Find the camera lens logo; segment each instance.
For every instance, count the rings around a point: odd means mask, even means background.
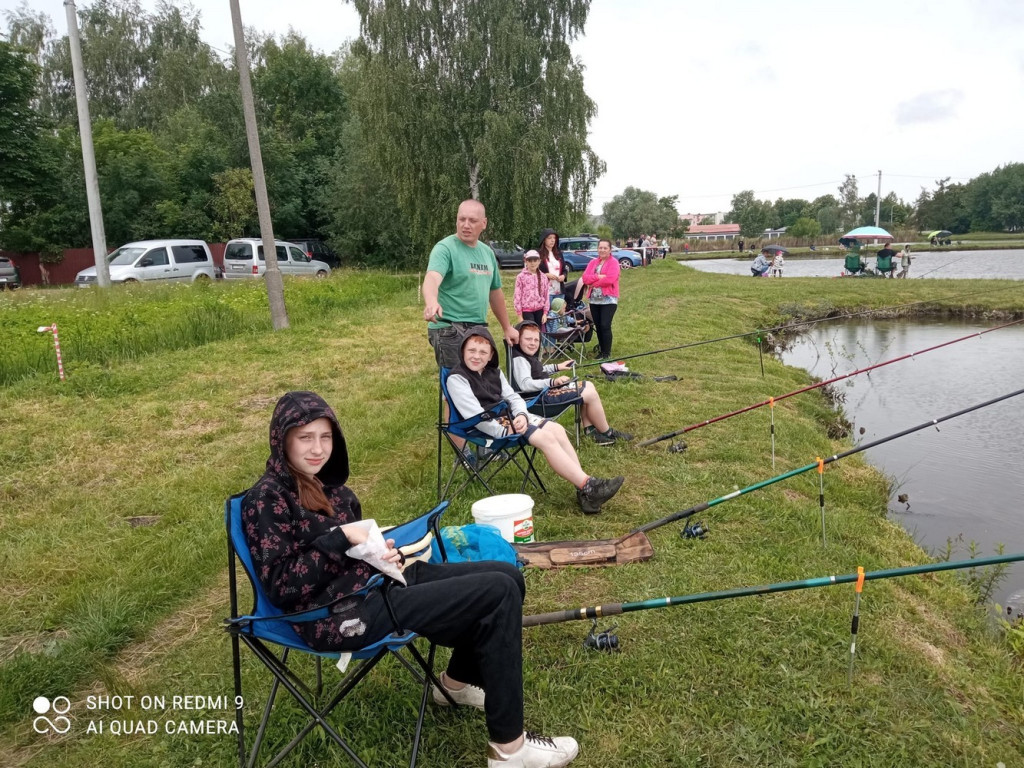
[[[33,709],[38,715],[33,721],[33,729],[40,734],[52,732],[59,734],[65,734],[70,730],[71,724],[69,718],[64,716],[69,712],[71,705],[69,699],[63,696],[55,697],[52,702],[45,697],[39,696],[33,702]],[[55,715],[52,719],[46,715],[52,710]]]

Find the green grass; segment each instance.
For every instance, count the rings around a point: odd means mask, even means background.
[[[436,372],[421,320],[414,277],[345,272],[325,281],[287,283],[292,329],[270,334],[259,284],[122,292],[105,299],[82,292],[44,292],[2,307],[33,327],[9,348],[37,343],[34,326],[57,320],[87,335],[107,325],[94,301],[143,319],[194,316],[223,304],[243,319],[215,341],[189,331],[168,347],[152,331],[121,356],[115,341],[84,362],[62,330],[69,380],[61,385],[52,370],[17,377],[0,390],[0,638],[0,765],[219,766],[232,762],[233,737],[86,735],[87,720],[228,718],[231,712],[88,713],[83,702],[88,693],[232,695],[229,644],[218,623],[227,611],[222,499],[257,480],[266,457],[266,430],[273,404],[286,389],[313,388],[335,407],[347,436],[355,489],[368,516],[395,523],[433,504]],[[1024,761],[1024,688],[1019,663],[955,576],[872,582],[865,588],[854,689],[845,687],[852,589],[837,587],[631,614],[618,620],[622,652],[606,655],[583,650],[584,623],[525,629],[527,723],[544,732],[574,734],[583,745],[579,766],[1016,765]],[[654,560],[620,568],[528,573],[528,613],[686,593],[923,562],[927,558],[902,530],[885,520],[888,480],[854,456],[825,470],[830,547],[821,548],[815,475],[810,473],[718,506],[702,515],[713,531],[706,541],[683,540],[671,525],[653,532]],[[771,470],[767,415],[758,411],[689,433],[684,455],[654,448],[582,446],[583,466],[596,475],[625,474],[627,485],[598,518],[579,514],[572,489],[544,469],[550,493],[536,496],[535,523],[541,539],[605,538],[850,446],[825,434],[837,419],[820,393],[809,393],[776,406],[778,469]],[[904,311],[987,315],[1024,313],[1020,286],[978,281],[761,281],[695,272],[669,261],[623,274],[623,303],[615,319],[615,352],[626,354],[772,326],[785,319],[934,300]],[[599,384],[613,425],[648,438],[805,385],[809,376],[766,357],[763,379],[752,340],[739,339],[634,360],[630,368],[648,374],[676,374],[679,381]],[[416,696],[396,670],[372,676],[341,716],[358,752],[371,764],[397,765],[410,737]],[[482,765],[484,758],[484,721],[479,714],[430,710],[422,766]],[[71,697],[76,728],[63,740],[39,737],[31,729],[31,700],[38,695]],[[338,751],[312,738],[287,765],[346,766]],[[281,745],[301,726],[299,710],[286,705],[269,737]],[[470,493],[456,500],[448,523],[469,522]],[[247,722],[255,724],[263,691],[246,690]],[[157,516],[153,526],[131,527],[135,516]],[[388,723],[384,736],[364,724]]]

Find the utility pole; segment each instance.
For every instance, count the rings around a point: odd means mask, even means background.
[[[247,51],[238,0],[229,0],[235,44],[236,65],[239,72],[243,110],[261,235],[266,264],[265,279],[273,329],[278,330],[290,327],[284,297],[282,276],[278,264],[257,127]]]
[[[880,227],[880,213],[881,191],[881,185],[882,171],[878,170],[878,189],[876,197],[875,227]]]
[[[77,109],[84,169],[88,207],[98,286],[106,288],[110,286],[105,235],[99,190],[84,69],[80,43],[76,6],[73,0],[65,0],[69,42],[73,68]]]

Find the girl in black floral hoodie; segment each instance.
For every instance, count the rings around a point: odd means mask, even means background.
[[[408,586],[391,589],[389,597],[401,627],[394,626],[378,591],[336,603],[327,618],[294,626],[311,647],[318,650],[354,651],[400,628],[415,632],[454,650],[441,682],[452,701],[485,710],[490,739],[488,768],[562,767],[575,758],[579,747],[571,737],[546,738],[523,730],[522,649],[522,604],[526,586],[518,569],[508,563],[488,562],[433,564],[416,562],[403,572]],[[245,536],[259,578],[272,603],[287,612],[315,609],[362,588],[377,570],[363,561],[349,557],[344,553],[367,538],[363,528],[347,525],[361,519],[361,506],[355,494],[344,485],[349,475],[347,448],[336,415],[322,398],[311,392],[289,392],[278,401],[270,426],[270,455],[264,475],[243,499],[242,513]],[[432,699],[440,705],[449,705],[449,698],[435,688]],[[389,560],[397,563],[401,557],[389,539]]]

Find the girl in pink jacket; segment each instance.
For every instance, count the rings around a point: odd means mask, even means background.
[[[537,250],[528,250],[524,256],[524,268],[517,276],[514,290],[513,303],[519,323],[526,319],[536,322],[542,328],[547,319],[550,299],[547,274],[540,271],[540,256]]]

